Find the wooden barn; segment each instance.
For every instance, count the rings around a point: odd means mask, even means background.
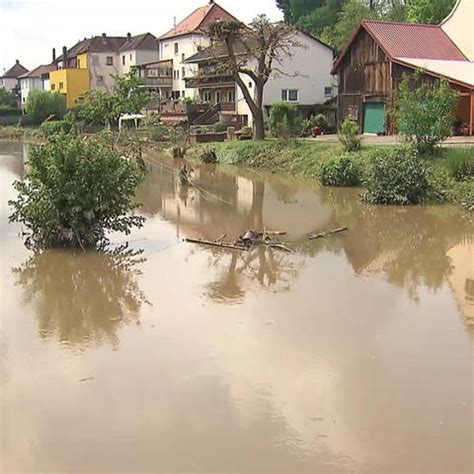
[[[387,116],[387,105],[397,89],[403,73],[411,73],[423,68],[427,82],[439,78],[446,78],[452,87],[460,93],[460,100],[452,123],[459,123],[458,132],[472,135],[474,128],[473,120],[474,112],[474,65],[444,30],[441,26],[372,20],[363,20],[360,24],[335,62],[332,73],[338,75],[339,86],[338,105],[338,120],[343,121],[347,116],[358,122],[362,133],[389,134],[394,133],[394,124],[389,123]]]

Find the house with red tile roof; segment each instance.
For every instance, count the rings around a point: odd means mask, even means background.
[[[387,122],[386,113],[387,104],[397,89],[403,74],[423,69],[425,80],[432,81],[441,78],[447,79],[453,89],[458,91],[460,98],[455,114],[455,120],[465,125],[459,129],[472,134],[474,130],[473,118],[474,114],[474,64],[460,46],[465,43],[458,39],[464,36],[472,35],[472,28],[457,33],[457,42],[449,33],[450,29],[441,25],[432,25],[374,20],[363,20],[358,26],[342,51],[335,60],[332,73],[338,75],[339,90],[338,101],[338,120],[343,121],[347,116],[358,122],[362,132],[378,134],[393,133],[395,125]],[[459,1],[450,17],[459,15],[464,9],[456,10],[463,0]]]
[[[196,9],[159,38],[160,46],[160,60],[173,60],[173,76],[172,87],[170,91],[170,95],[173,99],[192,98],[196,98],[197,90],[193,88],[187,88],[185,78],[193,76],[197,69],[197,66],[193,64],[186,64],[185,60],[210,45],[210,40],[205,30],[214,22],[219,20],[238,21],[232,14],[228,12],[215,1],[211,0],[207,4]]]

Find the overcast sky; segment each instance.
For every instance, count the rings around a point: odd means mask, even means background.
[[[125,35],[129,31],[133,35],[151,31],[156,37],[173,27],[173,16],[179,21],[196,8],[205,4],[208,0],[29,0],[0,0],[0,73],[11,66],[17,58],[28,70],[51,61],[51,49],[55,46],[59,55],[64,44],[70,47],[79,40],[92,35],[99,35],[104,32],[110,35]],[[282,19],[280,12],[275,5],[275,0],[218,0],[219,4],[243,21],[248,22],[258,13],[265,13],[273,20]]]

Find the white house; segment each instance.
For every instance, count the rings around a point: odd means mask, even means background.
[[[198,8],[170,30],[159,38],[160,48],[160,60],[173,60],[173,83],[171,96],[175,99],[187,97],[194,98],[197,96],[197,89],[186,87],[185,78],[193,76],[197,69],[197,65],[190,63],[185,63],[187,59],[206,47],[210,45],[210,40],[205,31],[210,24],[217,20],[221,20],[238,21],[235,17],[229,13],[218,4],[211,0],[207,5]]]
[[[280,101],[288,102],[296,105],[302,115],[309,115],[316,105],[323,104],[337,95],[337,84],[331,73],[334,55],[333,49],[312,35],[299,29],[295,34],[295,44],[289,56],[285,56],[278,62],[265,87],[263,101],[264,110],[268,113],[273,103]],[[231,74],[216,73],[213,69],[213,60],[217,51],[211,47],[190,57],[188,62],[198,66],[199,73],[195,78],[188,81],[188,86],[192,85],[198,89],[200,99],[213,105],[220,104],[221,113],[236,114],[242,117],[244,124],[252,125],[252,115],[242,93]],[[255,89],[253,81],[247,75],[241,75],[252,94]],[[255,58],[249,58],[247,67],[255,70]]]
[[[55,67],[52,63],[48,65],[41,65],[37,67],[31,71],[24,74],[19,77],[20,83],[21,108],[24,109],[30,91],[35,90],[49,90],[49,74],[53,69],[54,71]]]

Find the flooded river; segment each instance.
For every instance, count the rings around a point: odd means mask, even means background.
[[[1,303],[0,346],[1,368],[1,472],[79,472],[320,473],[343,472],[398,473],[473,472],[474,222],[453,207],[368,207],[357,202],[357,190],[323,189],[312,183],[231,168],[191,164],[199,188],[180,189],[173,169],[180,165],[158,155],[146,156],[154,168],[139,191],[140,211],[148,220],[143,228],[129,235],[131,257],[55,250],[35,255],[23,247],[20,226],[8,224],[7,200],[15,196],[10,183],[24,175],[25,146],[17,143],[0,142],[1,224]],[[216,238],[225,232],[230,240],[247,229],[288,230],[285,240],[296,250],[292,254],[260,247],[248,253],[200,246],[182,242],[183,237]],[[308,232],[348,225],[349,231],[334,237],[308,242]],[[116,247],[127,240],[121,235],[112,237]]]

